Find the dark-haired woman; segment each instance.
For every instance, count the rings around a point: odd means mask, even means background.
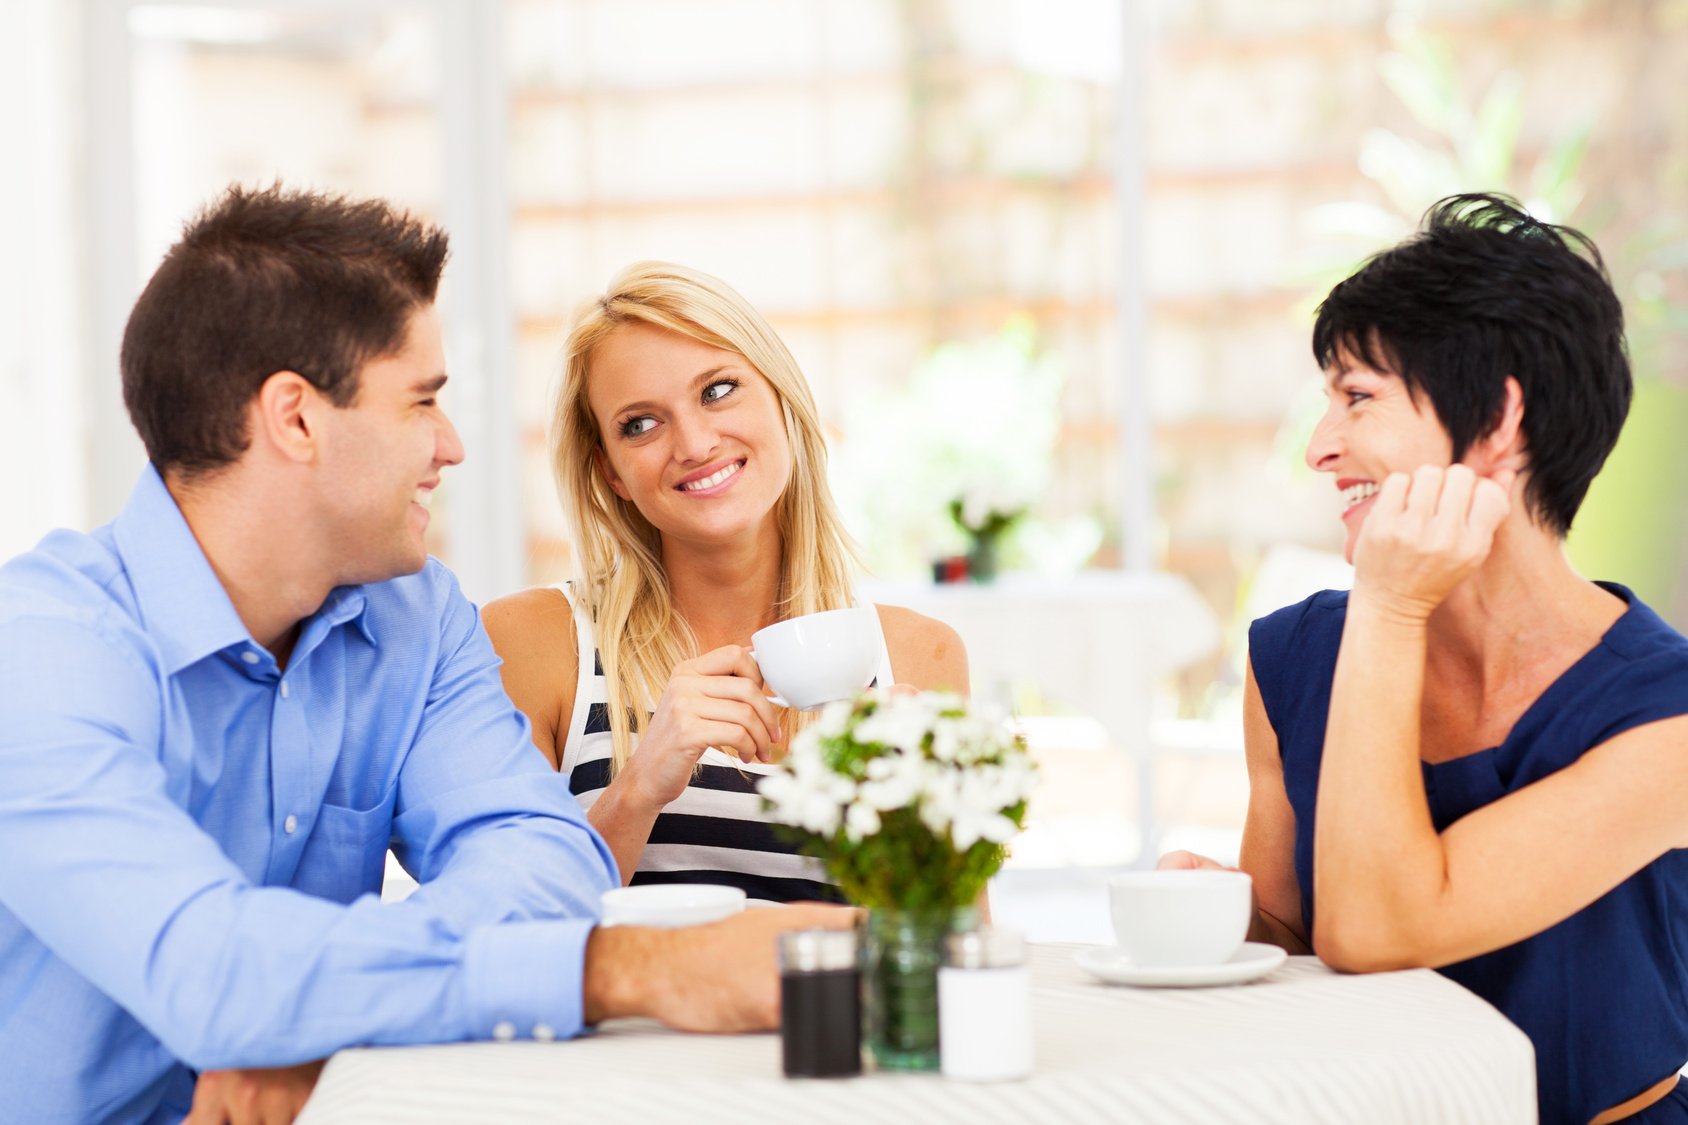
[[[1352,593],[1326,592],[1253,624],[1245,716],[1252,793],[1240,865],[1253,875],[1260,909],[1253,934],[1352,972],[1433,966],[1496,1005],[1535,1044],[1540,1118],[1546,1124],[1688,1121],[1688,1095],[1676,1076],[1688,1056],[1688,698],[1688,642],[1622,586],[1584,581],[1565,560],[1561,542],[1590,483],[1616,441],[1632,393],[1619,305],[1591,243],[1573,232],[1540,224],[1500,197],[1454,197],[1433,209],[1421,234],[1376,258],[1334,289],[1320,310],[1313,349],[1326,375],[1330,403],[1306,456],[1342,490]],[[1177,852],[1163,866],[1211,863]]]

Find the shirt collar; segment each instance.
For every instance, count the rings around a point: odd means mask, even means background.
[[[171,675],[214,653],[237,644],[257,648],[155,466],[148,463],[113,528],[114,539],[136,597],[144,627],[154,639]],[[323,631],[353,620],[371,644],[375,642],[366,619],[367,598],[361,585],[335,588],[321,608],[306,621],[301,636],[318,620]]]
[[[322,606],[306,624],[322,620],[325,631],[346,623],[354,623],[370,645],[375,646],[377,641],[368,622],[368,599],[363,585],[337,587],[332,590]]]

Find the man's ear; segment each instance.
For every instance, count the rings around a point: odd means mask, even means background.
[[[1522,426],[1524,407],[1521,385],[1515,377],[1507,375],[1502,406],[1490,431],[1473,443],[1463,459],[1479,476],[1490,477],[1502,471],[1523,472],[1528,466],[1527,453]]]
[[[291,371],[281,371],[273,374],[264,382],[249,408],[249,426],[253,441],[264,443],[285,459],[301,463],[311,462],[317,456],[319,437],[317,419],[327,402],[303,376]]]
[[[625,501],[631,502],[630,492],[613,469],[601,446],[594,450],[593,455],[600,471],[611,489],[617,496]]]

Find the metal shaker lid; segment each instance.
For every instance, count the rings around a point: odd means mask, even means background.
[[[854,930],[816,929],[786,932],[779,937],[780,967],[782,973],[807,973],[855,969],[858,965],[857,936]]]

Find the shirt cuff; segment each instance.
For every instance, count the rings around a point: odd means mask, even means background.
[[[511,922],[479,928],[469,934],[465,954],[467,1032],[470,1039],[571,1038],[584,1031],[583,978],[586,942],[597,921],[583,918]]]

